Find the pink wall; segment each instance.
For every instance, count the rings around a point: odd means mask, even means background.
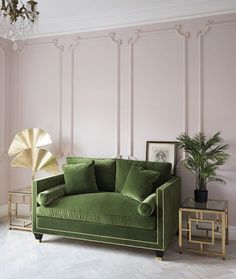
[[[30,40],[21,45],[21,49],[13,54],[11,78],[11,116],[10,139],[18,131],[27,127],[41,127],[50,133],[54,142],[52,151],[62,158],[70,154],[78,154],[82,156],[90,156],[113,157],[120,154],[133,156],[139,159],[145,159],[145,144],[147,140],[157,140],[170,141],[175,140],[176,136],[185,131],[191,134],[201,131],[211,134],[217,131],[222,131],[225,141],[230,144],[230,160],[219,172],[228,181],[227,186],[214,183],[208,187],[210,198],[227,199],[230,203],[230,225],[236,225],[236,205],[235,201],[236,189],[236,135],[235,131],[236,113],[235,107],[236,101],[235,87],[236,73],[236,14],[222,16],[157,24],[97,32]],[[183,180],[183,198],[193,195],[194,179],[182,166],[179,161],[177,169]],[[11,169],[11,187],[20,187],[29,182],[30,173],[23,170]]]

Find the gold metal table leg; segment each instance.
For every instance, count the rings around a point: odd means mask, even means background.
[[[226,217],[226,245],[230,244],[229,243],[229,233],[228,224],[229,226],[228,219],[228,208],[226,208],[226,213],[225,211]]]
[[[222,213],[222,253],[223,259],[225,259],[226,245],[226,213],[224,213],[226,212]]]
[[[179,209],[179,253],[182,253],[182,211],[183,210]]]
[[[10,230],[11,228],[11,217],[12,219],[11,212],[11,194],[8,194],[8,216],[9,214],[8,219],[8,226]]]

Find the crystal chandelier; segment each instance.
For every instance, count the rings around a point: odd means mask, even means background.
[[[33,33],[35,25],[38,19],[39,13],[37,10],[37,2],[33,0],[28,0],[25,4],[21,1],[15,0],[0,0],[0,35],[4,38],[9,39],[15,42],[15,40],[24,39],[27,34]]]

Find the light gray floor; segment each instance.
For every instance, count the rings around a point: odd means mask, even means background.
[[[186,278],[190,279],[201,278],[223,278],[231,279],[236,278],[236,242],[231,242],[227,249],[227,260],[223,261],[220,257],[209,257],[192,254],[178,254],[177,245],[177,237],[165,255],[165,261],[157,261],[154,256],[154,252],[145,250],[121,247],[117,246],[92,243],[46,235],[44,235],[43,242],[39,243],[35,240],[31,232],[25,232],[7,229],[7,224],[5,219],[0,219],[0,278],[3,279],[29,279],[48,279],[65,279],[69,278],[86,279],[147,279],[170,278],[179,279]]]

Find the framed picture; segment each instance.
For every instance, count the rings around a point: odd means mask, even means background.
[[[165,162],[170,162],[172,165],[172,175],[176,174],[175,173],[176,157],[176,142],[162,141],[147,141],[146,144],[146,161]]]

